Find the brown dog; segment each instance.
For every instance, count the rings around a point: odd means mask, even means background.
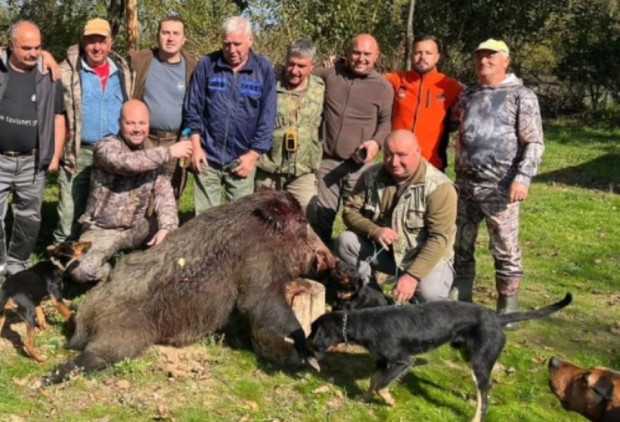
[[[620,422],[620,373],[607,368],[597,366],[589,369],[585,369],[553,356],[549,361],[549,382],[551,390],[559,399],[564,409],[579,413],[591,421],[596,422]]]

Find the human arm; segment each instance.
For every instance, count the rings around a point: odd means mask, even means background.
[[[517,174],[509,189],[508,198],[510,202],[521,201],[527,198],[529,184],[536,173],[544,150],[544,143],[541,114],[537,98],[535,94],[527,88],[523,88],[519,93],[517,115],[517,136],[522,152],[521,158],[518,164]]]
[[[61,114],[56,114],[54,118],[54,152],[52,158],[48,167],[47,171],[51,173],[55,172],[59,169],[60,163],[60,158],[62,154],[66,138],[66,127],[67,123],[65,113]]]
[[[54,58],[51,53],[45,50],[41,50],[40,57],[41,55],[42,61],[43,73],[50,71],[51,75],[53,81],[58,81],[61,75],[60,68],[59,64]]]
[[[158,230],[152,238],[146,243],[150,246],[154,246],[162,242],[168,233],[176,229],[179,225],[177,204],[174,198],[174,194],[169,177],[163,174],[159,174],[155,182],[153,189],[155,212],[157,220]]]
[[[385,140],[391,131],[392,121],[392,112],[394,97],[393,89],[389,83],[381,78],[381,82],[382,82],[380,91],[376,94],[380,95],[380,99],[377,114],[377,123],[375,131],[371,139],[373,141],[377,144],[377,149],[372,157],[370,155],[371,151],[368,149],[368,162],[373,160],[379,148],[383,145]]]
[[[206,155],[201,144],[201,137],[204,132],[203,116],[206,105],[206,87],[208,76],[209,57],[207,56],[200,60],[191,78],[184,102],[183,113],[183,128],[190,128],[190,139],[192,143],[192,167],[198,173],[200,173],[202,164],[207,164]]]
[[[155,169],[171,160],[172,156],[171,149],[163,146],[149,149],[140,149],[132,150],[126,147],[124,141],[116,137],[108,137],[101,140],[96,144],[94,152],[94,162],[110,173],[122,175],[132,175]]]

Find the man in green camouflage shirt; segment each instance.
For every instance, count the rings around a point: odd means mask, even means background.
[[[149,132],[149,113],[145,104],[137,100],[130,100],[123,105],[120,121],[120,136],[111,136],[101,139],[94,148],[90,191],[86,211],[79,220],[82,225],[81,241],[90,241],[92,246],[75,267],[70,268],[69,272],[73,279],[80,282],[104,280],[109,275],[111,267],[108,261],[118,250],[138,248],[145,245],[154,246],[162,242],[168,233],[178,227],[177,207],[169,177],[165,172],[164,165],[174,159],[189,157],[192,147],[189,141],[178,142],[171,145],[145,149],[144,144]]]
[[[319,138],[319,128],[323,106],[324,86],[322,79],[311,74],[316,56],[316,47],[307,39],[298,39],[288,47],[286,63],[277,76],[277,111],[275,128],[273,132],[271,149],[259,159],[255,185],[257,189],[262,186],[289,191],[299,202],[312,222],[316,204],[317,182],[315,173],[319,166],[322,154],[322,144]]]

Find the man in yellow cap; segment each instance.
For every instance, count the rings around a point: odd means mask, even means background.
[[[457,238],[455,244],[455,265],[456,277],[453,285],[457,292],[460,300],[471,301],[475,271],[474,248],[479,224],[484,218],[489,234],[489,247],[494,259],[498,295],[497,310],[501,313],[515,312],[518,307],[517,297],[523,273],[518,237],[520,203],[526,199],[531,179],[535,176],[544,148],[541,115],[536,95],[522,84],[521,80],[507,70],[510,60],[510,53],[505,41],[490,39],[479,45],[475,52],[475,68],[478,84],[470,87],[461,95],[455,106],[455,115],[459,123],[459,133],[456,150],[456,184],[459,188],[459,198],[457,224]]]
[[[58,210],[59,222],[54,234],[54,241],[59,242],[69,239],[75,239],[79,233],[78,218],[84,213],[89,192],[94,145],[104,136],[119,134],[119,120],[122,104],[129,98],[132,91],[131,73],[125,59],[111,50],[113,43],[110,25],[105,19],[96,18],[88,21],[84,28],[80,44],[71,46],[68,50],[66,59],[61,63],[61,79],[64,89],[69,131],[61,161],[62,167],[58,178],[60,190]]]

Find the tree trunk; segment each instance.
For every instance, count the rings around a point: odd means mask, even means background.
[[[126,0],[126,29],[127,27],[126,37],[127,51],[135,50],[138,49],[139,39],[138,13],[137,8],[137,0]]]
[[[416,0],[410,0],[409,7],[409,11],[407,20],[406,35],[405,55],[406,65],[406,70],[411,70],[411,62],[410,58],[412,46],[414,39],[413,23],[415,6]]]

